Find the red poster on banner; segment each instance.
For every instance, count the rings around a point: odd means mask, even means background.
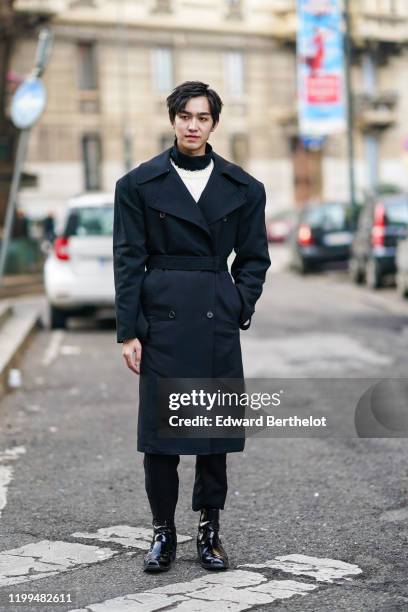
[[[341,96],[341,82],[339,76],[335,75],[328,75],[324,76],[311,76],[307,78],[307,99],[309,103],[339,103]]]

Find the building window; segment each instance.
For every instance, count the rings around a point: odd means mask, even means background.
[[[172,51],[170,48],[161,47],[152,50],[151,54],[153,89],[159,93],[169,92],[173,87],[173,64]]]
[[[390,0],[390,11],[391,15],[406,15],[407,12],[405,3],[400,1],[401,0]]]
[[[79,66],[79,71],[78,75],[79,79],[78,83],[80,91],[85,91],[96,90],[98,87],[97,70],[96,49],[96,45],[91,42],[82,42],[78,44]]]
[[[88,134],[85,134],[82,139],[82,151],[84,174],[85,190],[89,191],[101,189],[101,170],[102,150],[100,134],[95,133]]]
[[[84,8],[97,8],[95,1],[96,0],[71,0],[69,9]]]
[[[241,19],[242,17],[242,0],[226,0],[226,10],[227,8],[226,15],[227,19]]]
[[[151,12],[154,13],[171,13],[172,11],[171,1],[169,0],[153,0],[153,2]]]
[[[382,14],[395,14],[398,12],[398,8],[400,7],[396,6],[399,4],[398,0],[378,0],[377,3],[377,11],[381,13]]]
[[[230,51],[224,54],[224,68],[225,90],[228,95],[238,98],[242,96],[244,92],[244,68],[243,53],[240,51]]]
[[[249,155],[248,146],[248,138],[247,134],[243,133],[232,134],[230,141],[231,147],[231,156],[233,161],[239,165],[243,166],[247,163]]]

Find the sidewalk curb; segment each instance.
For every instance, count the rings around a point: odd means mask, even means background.
[[[12,303],[8,300],[6,301],[11,303],[7,314],[3,313],[0,322],[0,344],[1,348],[0,357],[0,400],[11,390],[8,384],[8,376],[10,369],[17,367],[25,351],[31,342],[36,332],[42,325],[40,312],[38,308],[28,305]]]
[[[44,282],[43,273],[34,272],[30,274],[9,275],[3,277],[0,286],[0,300],[7,300],[22,296],[38,295],[44,292]]]

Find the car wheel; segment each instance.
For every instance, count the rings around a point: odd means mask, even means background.
[[[381,287],[383,283],[382,282],[382,277],[380,269],[378,263],[375,259],[368,259],[366,266],[366,282],[367,286],[371,289],[377,289]]]
[[[358,260],[357,260],[353,258],[349,260],[349,264],[348,268],[350,280],[355,284],[360,285],[364,282],[364,273],[359,265]]]
[[[57,329],[65,329],[67,321],[67,313],[64,311],[54,306],[50,306],[50,327],[52,330]]]
[[[399,294],[402,298],[408,298],[408,287],[406,282],[402,273],[400,273],[396,275],[396,282],[397,290]]]

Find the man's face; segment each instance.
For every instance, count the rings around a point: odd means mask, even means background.
[[[205,146],[210,134],[216,127],[211,116],[209,102],[206,96],[189,98],[183,110],[176,114],[174,122],[172,124],[175,130],[175,134],[177,138],[177,145],[181,152],[192,155],[201,155],[205,153]]]

